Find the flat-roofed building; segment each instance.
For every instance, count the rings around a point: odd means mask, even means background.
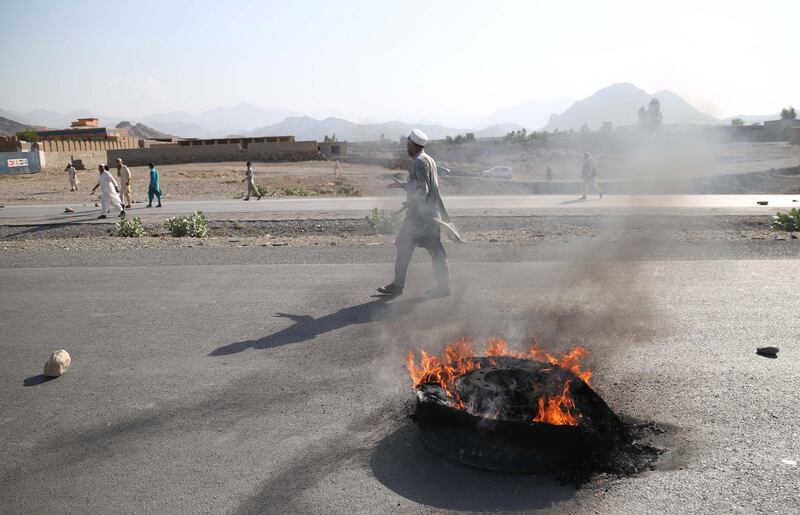
[[[71,123],[71,127],[99,127],[99,118],[80,118]]]

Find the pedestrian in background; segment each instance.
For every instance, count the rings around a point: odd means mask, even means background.
[[[65,169],[68,175],[70,186],[70,192],[78,191],[78,185],[77,172],[75,168],[72,163],[69,163]]]
[[[588,189],[592,189],[598,193],[601,200],[603,196],[603,191],[599,187],[597,183],[597,167],[595,162],[589,153],[590,152],[584,152],[584,159],[582,167],[582,195],[581,200],[586,200],[586,194]]]
[[[120,179],[120,184],[122,201],[126,208],[131,208],[132,200],[131,180],[132,176],[130,169],[124,164],[121,158],[117,158],[116,161],[117,174]]]
[[[247,181],[247,187],[248,189],[247,194],[244,200],[247,201],[249,200],[251,194],[256,196],[259,201],[262,197],[258,191],[254,181],[254,173],[252,169],[252,163],[247,161],[246,166],[246,171],[245,178],[242,182]]]
[[[145,207],[152,208],[153,197],[157,197],[158,201],[157,207],[162,207],[161,197],[162,195],[162,191],[160,187],[159,175],[158,171],[153,163],[147,163],[150,170],[148,193],[149,204]]]
[[[97,184],[91,191],[93,194],[99,187],[101,192],[101,213],[98,219],[105,219],[111,207],[120,210],[119,217],[125,216],[125,211],[120,198],[118,185],[114,177],[110,174],[108,166],[102,164],[98,166],[99,175]]]

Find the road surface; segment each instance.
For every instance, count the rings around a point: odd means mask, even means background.
[[[578,253],[567,259],[536,254],[538,246],[473,245],[471,254],[452,253],[454,295],[430,301],[419,296],[432,276],[423,255],[412,267],[405,297],[387,302],[369,296],[375,287],[386,283],[391,271],[391,250],[370,247],[227,249],[171,249],[98,253],[65,251],[5,253],[0,258],[0,406],[0,441],[0,505],[9,513],[77,512],[82,513],[427,513],[445,511],[543,511],[566,513],[795,513],[800,501],[800,411],[797,400],[800,383],[799,259],[744,258],[734,247],[717,246],[715,257],[705,258],[692,249],[670,257],[594,262],[595,253]],[[582,343],[590,349],[593,386],[615,411],[631,419],[656,422],[665,432],[652,442],[666,451],[654,470],[631,477],[598,477],[578,490],[550,476],[503,475],[467,468],[442,459],[422,445],[406,409],[413,398],[402,360],[409,350],[430,349],[465,333],[479,341],[499,333],[516,343],[529,334],[538,334],[542,343]],[[41,383],[40,370],[49,353],[63,347],[73,355],[72,367],[63,378]],[[756,356],[754,347],[768,343],[782,347],[778,360]]]
[[[599,201],[595,195],[583,202],[573,196],[549,195],[509,196],[449,196],[444,199],[449,212],[454,215],[565,215],[622,214],[635,213],[693,215],[715,214],[720,215],[733,215],[774,214],[776,210],[800,206],[800,195],[608,195]],[[247,219],[251,220],[317,218],[360,218],[374,208],[394,210],[401,208],[401,196],[382,197],[326,198],[289,198],[253,200],[247,202],[240,200],[165,201],[163,208],[145,208],[143,203],[135,204],[129,214],[146,219],[158,219],[201,211],[211,219]],[[0,209],[0,224],[10,225],[95,222],[100,208],[80,204],[70,205],[76,212],[66,213],[62,204],[40,205],[7,205]],[[757,205],[762,201],[769,202],[766,206]]]

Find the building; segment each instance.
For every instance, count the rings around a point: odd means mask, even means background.
[[[238,137],[211,139],[187,139],[176,142],[182,146],[215,145],[240,144],[245,150],[250,143],[291,143],[295,142],[294,136],[273,136],[269,137]]]
[[[80,118],[70,124],[74,128],[79,127],[99,127],[99,118]]]
[[[764,122],[765,132],[769,141],[790,141],[792,137],[792,132],[794,128],[800,127],[800,120],[794,119],[779,119]]]
[[[318,143],[318,149],[327,159],[338,160],[347,157],[348,149],[348,144],[345,140],[341,142],[337,141],[332,142],[328,141],[329,142],[322,142]]]

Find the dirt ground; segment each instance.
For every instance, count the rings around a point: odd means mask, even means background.
[[[254,163],[255,184],[268,187],[271,196],[291,196],[293,187],[295,193],[328,196],[362,196],[379,194],[391,180],[388,176],[392,171],[378,166],[357,164],[341,164],[341,175],[335,175],[335,162],[308,161],[287,163]],[[242,198],[246,191],[243,163],[202,163],[158,166],[161,187],[166,199],[179,200],[223,199]],[[93,170],[78,171],[79,192],[70,192],[67,174],[62,171],[47,171],[34,174],[0,176],[0,204],[28,204],[94,202],[97,196],[88,194],[97,181],[97,172]],[[149,172],[148,167],[130,167],[133,178],[132,185],[134,201],[146,201]]]
[[[736,193],[792,194],[800,192],[800,146],[786,143],[740,143],[673,147],[664,149],[621,152],[608,151],[595,154],[600,181],[609,184],[608,193]],[[522,145],[497,143],[474,145],[431,145],[429,151],[441,166],[449,168],[456,174],[450,177],[442,175],[440,182],[445,194],[494,194],[573,193],[578,191],[582,152],[563,149],[545,149]],[[387,169],[384,153],[359,154],[357,149],[351,162],[341,162],[341,174],[335,175],[335,162],[321,161],[282,163],[254,163],[256,183],[267,188],[270,196],[381,196],[393,173],[403,176],[404,169]],[[166,200],[230,199],[243,197],[245,191],[243,162],[168,165],[158,166]],[[65,171],[49,171],[26,175],[0,175],[0,204],[27,204],[96,202],[97,196],[88,195],[97,180],[95,170],[78,171],[80,192],[70,193]],[[148,181],[148,167],[132,167],[134,201],[145,201]],[[480,172],[496,165],[513,166],[513,180],[479,178]],[[552,184],[544,184],[546,164],[552,165],[554,180]]]
[[[39,226],[0,226],[0,252],[41,249],[118,249],[192,247],[219,247],[375,245],[393,245],[395,234],[378,234],[362,219],[309,219],[303,220],[245,221],[209,221],[209,236],[205,238],[176,238],[169,235],[163,225],[145,224],[146,235],[139,238],[115,237],[113,224],[70,224]],[[683,243],[715,242],[721,245],[731,242],[750,240],[792,241],[798,239],[798,234],[773,230],[771,216],[696,216],[668,217],[646,216],[633,218],[608,216],[601,220],[590,216],[559,217],[553,216],[500,216],[496,217],[453,217],[466,242],[505,243],[537,243],[581,241],[651,241]]]

